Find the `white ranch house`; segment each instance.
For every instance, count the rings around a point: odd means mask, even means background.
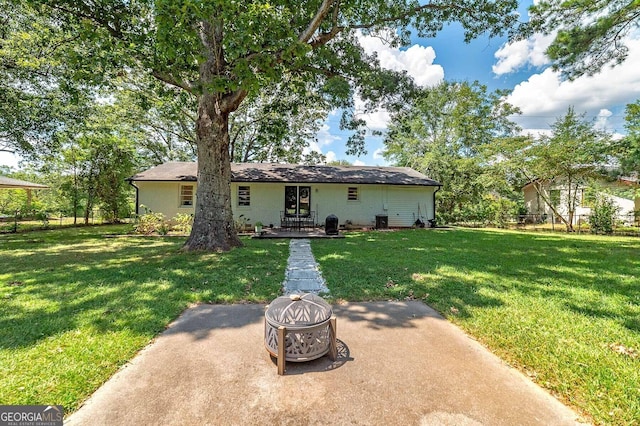
[[[524,200],[529,214],[537,216],[547,221],[551,220],[553,214],[551,208],[546,204],[538,193],[535,187],[540,182],[531,182],[523,187]],[[626,223],[633,222],[634,212],[640,211],[640,197],[636,197],[632,199],[624,198],[607,193],[603,193],[607,198],[611,200],[618,210],[617,214],[619,220]],[[558,213],[568,220],[567,202],[568,194],[566,185],[558,184],[551,185],[547,182],[543,182],[541,188],[546,197],[553,199],[555,198],[558,203]],[[577,225],[579,220],[584,220],[592,213],[585,195],[588,187],[582,186],[577,189],[578,195],[573,221],[573,225]],[[628,187],[638,187],[638,182],[636,178],[621,178],[616,181],[608,182],[603,180],[599,182],[599,186],[603,188]]]
[[[418,220],[427,223],[436,218],[435,195],[441,184],[410,168],[397,167],[343,166],[312,166],[265,163],[232,163],[231,194],[234,220],[245,219],[248,225],[261,222],[266,226],[279,227],[284,216],[313,217],[314,224],[322,225],[329,214],[337,215],[341,226],[347,223],[357,226],[412,227]],[[197,162],[168,162],[135,175],[128,179],[136,189],[136,212],[143,215],[144,211],[140,206],[152,211],[163,213],[167,219],[174,217],[179,213],[193,214],[197,185]]]

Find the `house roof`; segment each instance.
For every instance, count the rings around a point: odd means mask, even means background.
[[[410,168],[404,167],[343,166],[316,165],[312,166],[288,164],[262,163],[231,163],[232,182],[274,182],[297,183],[334,183],[367,184],[408,185],[419,186],[441,186],[441,184]],[[197,181],[197,162],[168,162],[137,174],[129,178],[130,181]]]
[[[616,182],[627,185],[634,186],[640,185],[640,182],[637,176],[633,175],[634,176],[620,176],[614,180],[616,181]],[[535,179],[525,184],[522,188],[522,191],[526,189],[530,186],[537,182],[541,182],[543,181],[539,179]],[[603,178],[608,178],[607,176],[603,176]]]
[[[50,187],[44,185],[16,179],[0,176],[0,188],[11,189],[19,188],[34,189],[45,189]]]

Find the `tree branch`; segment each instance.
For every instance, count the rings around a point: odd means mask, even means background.
[[[172,76],[168,74],[161,72],[157,70],[152,70],[152,76],[161,81],[170,85],[183,89],[189,93],[193,94],[193,87],[189,83],[176,79]]]
[[[90,20],[106,30],[115,38],[121,40],[125,40],[124,34],[120,28],[112,26],[107,20],[99,17],[92,13],[92,11],[90,7],[82,2],[75,4],[78,6],[78,10],[74,11],[64,7],[59,2],[50,2],[49,5],[51,8],[56,9],[70,15]]]
[[[307,27],[300,35],[298,38],[299,42],[307,43],[320,26],[323,21],[330,10],[332,3],[333,5],[334,0],[323,0],[316,14]]]
[[[224,111],[231,112],[236,110],[248,94],[247,90],[243,89],[239,89],[235,91],[225,95],[222,99],[221,109]]]

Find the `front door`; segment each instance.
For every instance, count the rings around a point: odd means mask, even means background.
[[[307,216],[310,214],[311,204],[310,196],[311,192],[311,186],[285,186],[285,214],[288,216]]]

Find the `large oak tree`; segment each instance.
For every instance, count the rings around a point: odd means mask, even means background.
[[[481,33],[502,34],[517,21],[517,0],[478,1],[474,0],[435,0],[424,2],[413,0],[376,1],[334,0],[215,0],[211,1],[185,0],[128,1],[122,0],[30,0],[29,4],[41,15],[70,35],[74,46],[69,60],[78,68],[75,77],[98,81],[100,77],[136,72],[148,73],[163,82],[192,94],[197,98],[196,137],[198,164],[198,185],[194,225],[184,248],[190,250],[227,250],[240,244],[233,227],[230,187],[229,119],[247,97],[259,93],[261,88],[282,81],[285,75],[291,83],[290,90],[311,90],[322,95],[332,107],[352,108],[354,93],[372,103],[396,92],[400,76],[381,69],[375,56],[366,56],[358,42],[358,32],[388,34],[387,28],[398,29],[396,35],[389,41],[395,45],[408,44],[410,35],[409,28],[424,36],[432,36],[448,22],[459,22],[465,30],[465,38],[469,40]],[[357,151],[363,139],[353,138],[351,148]]]

